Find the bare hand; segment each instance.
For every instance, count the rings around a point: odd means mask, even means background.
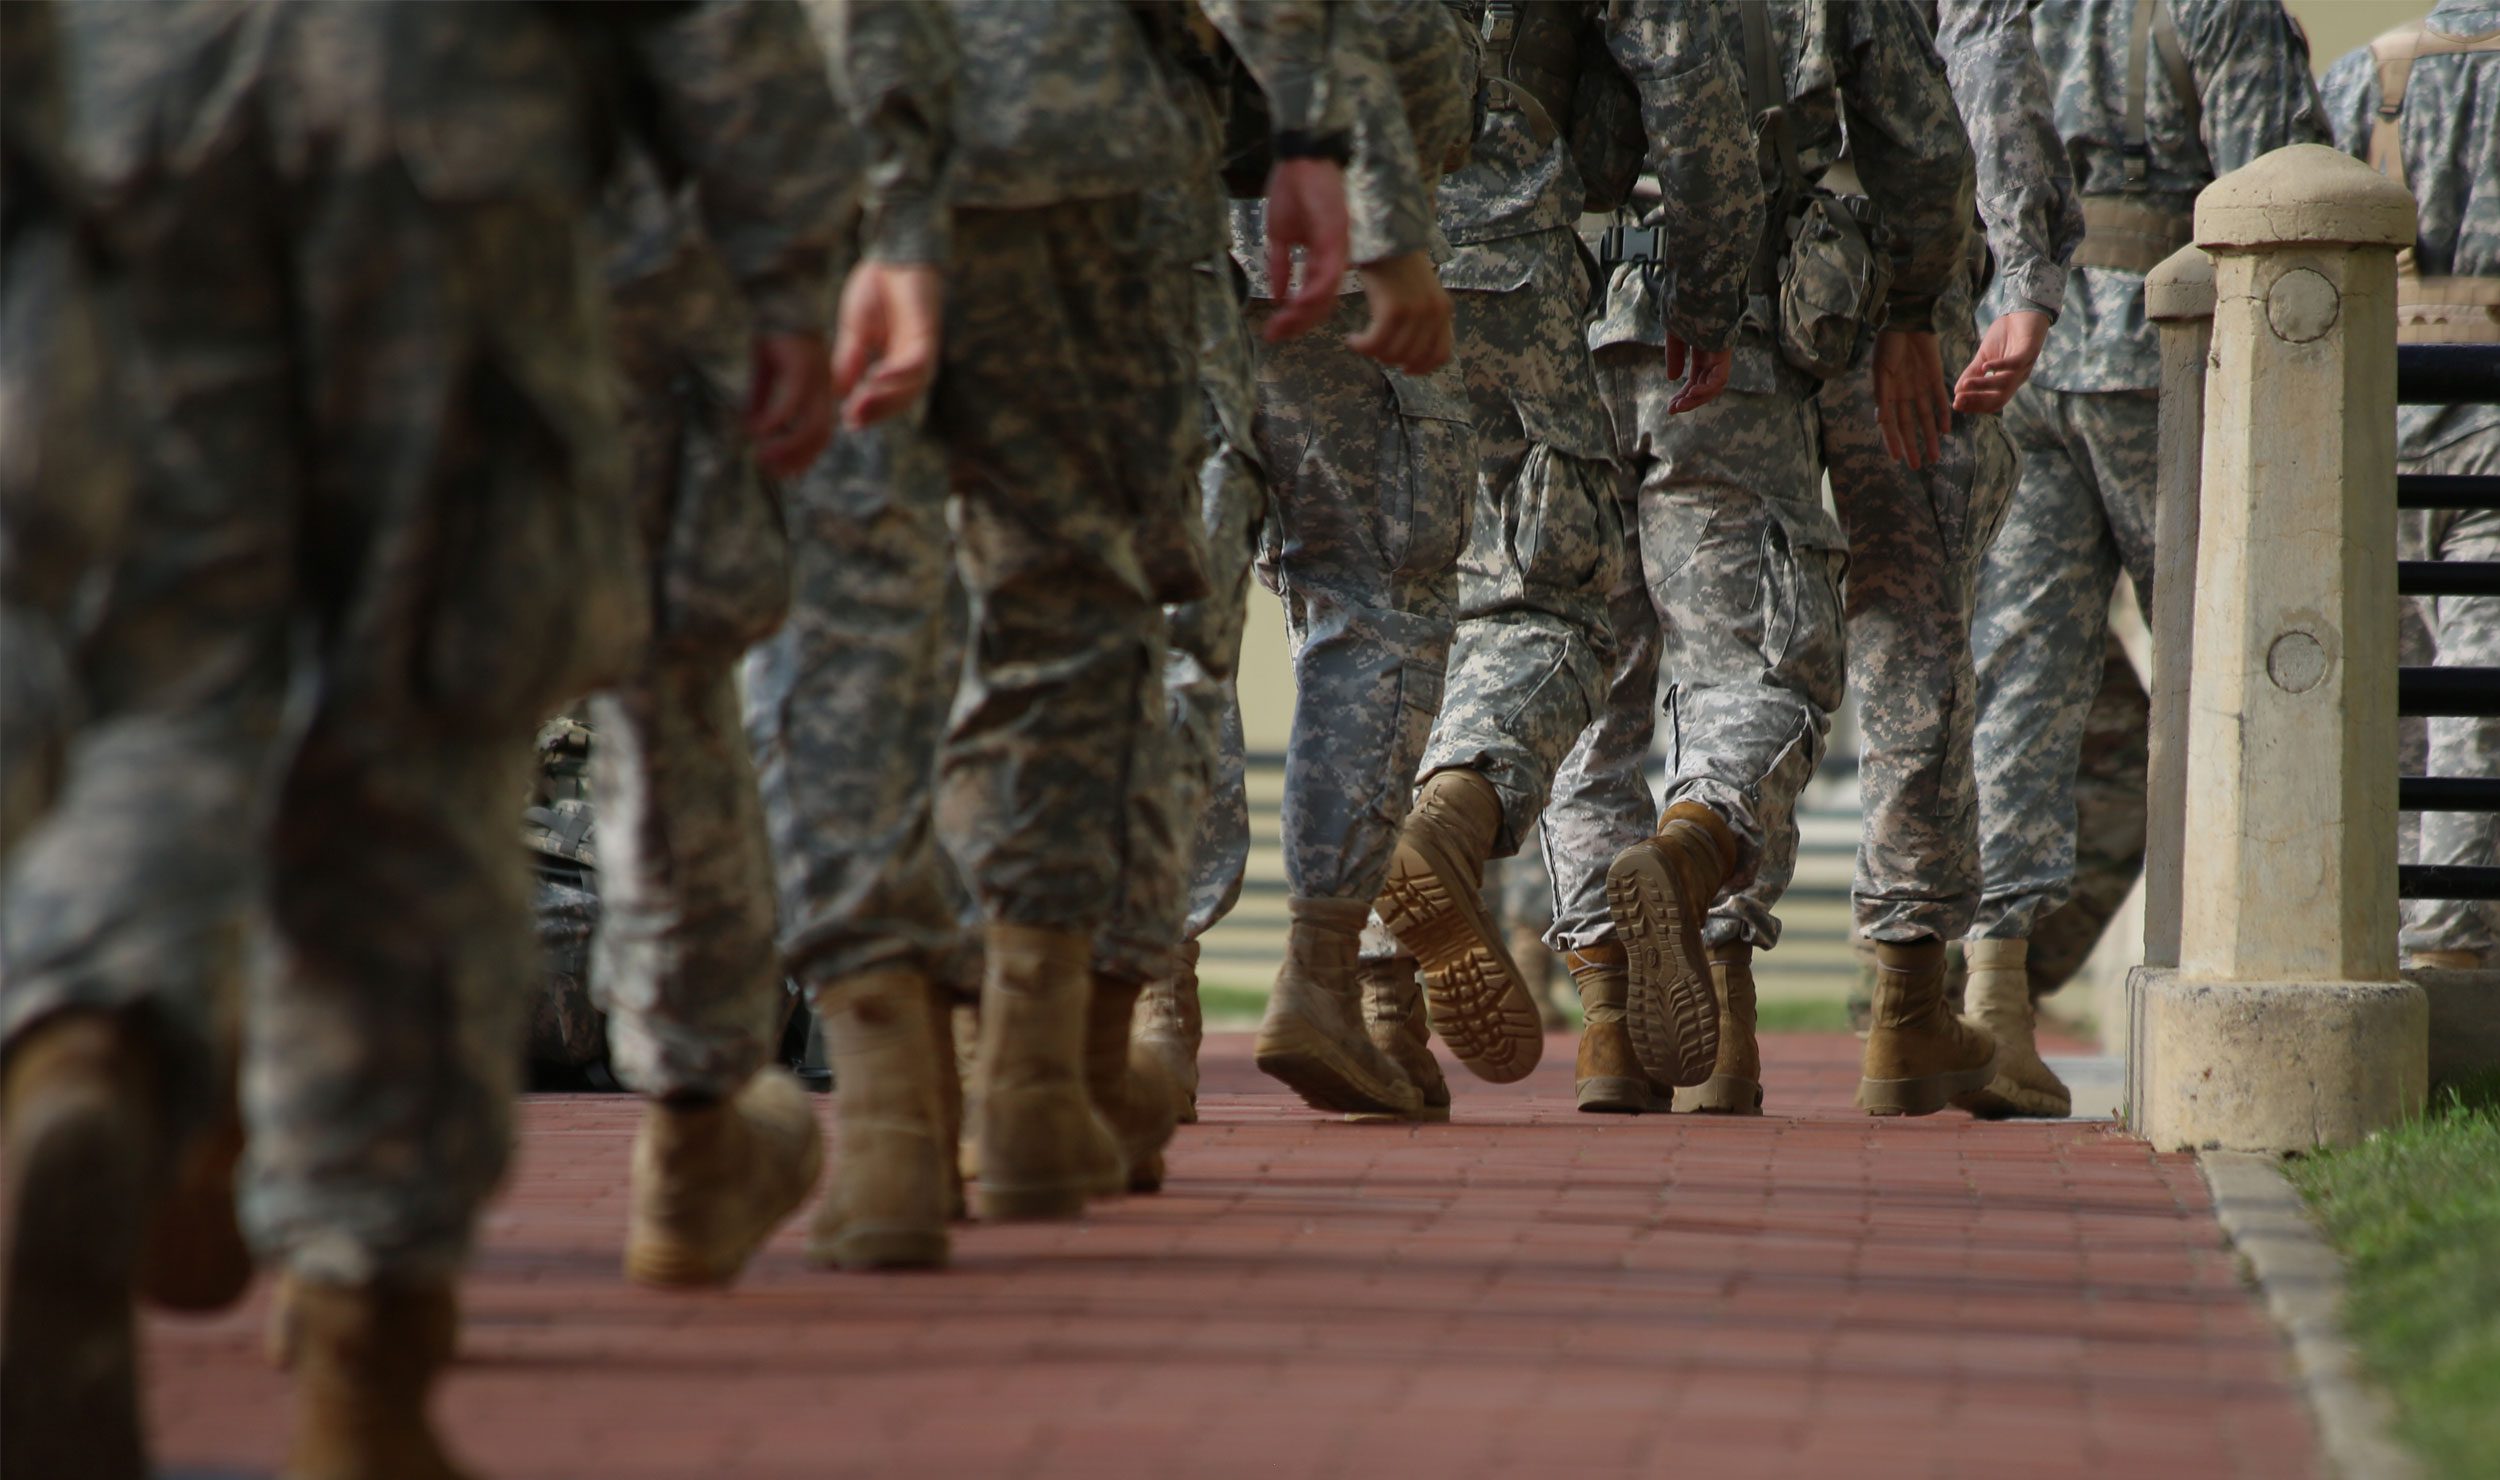
[[[944,294],[943,277],[935,266],[864,261],[854,268],[844,286],[832,357],[832,392],[842,405],[844,425],[857,430],[915,405],[933,379],[939,355]]]
[[[2048,314],[2035,310],[2018,310],[1998,317],[1987,329],[1976,354],[1956,383],[1953,405],[1958,412],[1990,414],[1999,413],[2029,377],[2046,344],[2053,321]]]
[[[1726,386],[1732,371],[1732,349],[1707,350],[1695,349],[1671,333],[1666,343],[1666,363],[1669,377],[1683,380],[1683,386],[1669,404],[1668,413],[1674,415],[1696,410],[1714,401]]]
[[[823,452],[832,435],[834,398],[826,342],[820,334],[758,334],[753,343],[751,391],[744,421],[761,466],[778,478],[793,478],[805,472]]]
[[[1265,338],[1273,343],[1292,339],[1316,326],[1334,312],[1340,284],[1350,260],[1349,231],[1342,172],[1332,160],[1300,157],[1277,163],[1269,176],[1266,215],[1271,290],[1280,302],[1265,328]],[[1293,248],[1304,248],[1303,278],[1288,298],[1284,296],[1293,281]]]
[[[1887,331],[1877,337],[1872,369],[1880,424],[1886,447],[1895,458],[1915,470],[1939,460],[1944,440],[1950,435],[1950,409],[1937,338],[1931,331]]]
[[[1418,251],[1357,267],[1371,317],[1363,330],[1344,341],[1350,349],[1392,367],[1420,376],[1446,365],[1453,352],[1453,306],[1427,253]]]

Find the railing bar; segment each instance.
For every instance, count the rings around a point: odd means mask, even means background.
[[[2398,670],[2398,707],[2400,714],[2448,717],[2500,717],[2500,667],[2428,667],[2406,666]]]
[[[2398,346],[2397,400],[2403,405],[2452,405],[2500,402],[2500,346],[2469,344],[2450,345],[2402,345]]]
[[[2500,813],[2500,778],[2403,776],[2399,780],[2399,808],[2404,811],[2481,812]]]
[[[2398,589],[2400,594],[2416,596],[2500,596],[2500,562],[2477,561],[2407,560],[2398,562]]]
[[[2398,893],[2401,898],[2447,900],[2500,900],[2500,867],[2445,865],[2404,865],[2399,868]]]
[[[2397,507],[2404,509],[2446,509],[2477,510],[2500,509],[2500,476],[2468,474],[2398,474],[2397,480]]]

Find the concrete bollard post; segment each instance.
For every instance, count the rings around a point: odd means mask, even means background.
[[[2177,971],[2147,970],[2136,992],[2130,1119],[2156,1145],[2283,1151],[2354,1142],[2421,1109],[2427,1095],[2427,1008],[2420,990],[2396,979],[2394,250],[2413,240],[2413,204],[2406,192],[2338,150],[2302,144],[2273,152],[2207,187],[2196,205],[2197,242],[2211,256],[2215,299],[2204,425],[2179,859]]]
[[[2166,258],[2146,279],[2146,316],[2157,325],[2162,349],[2155,539],[2158,558],[2152,612],[2151,734],[2148,773],[2148,828],[2145,871],[2145,964],[2156,966],[2178,965],[2189,697],[2207,372],[2215,302],[2212,260],[2192,244]]]

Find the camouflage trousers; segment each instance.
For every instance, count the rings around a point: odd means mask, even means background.
[[[683,294],[667,307],[698,319],[681,335],[643,331],[632,303],[619,307],[621,353],[634,393],[627,425],[643,531],[658,593],[654,641],[631,680],[590,700],[592,793],[599,824],[601,912],[590,973],[596,1000],[608,1014],[612,1064],[626,1086],[654,1096],[722,1098],[734,1093],[770,1056],[785,988],[775,942],[768,844],[734,678],[746,643],[779,625],[786,588],[786,546],[778,511],[747,451],[742,429],[744,321],[703,294]]]
[[[2041,918],[2069,899],[2077,866],[2075,788],[2089,708],[2103,681],[2110,592],[2122,572],[2132,580],[2145,609],[2150,610],[2156,482],[2156,397],[2150,392],[2060,393],[2034,384],[2020,391],[2004,417],[2023,462],[2016,494],[1983,569],[1972,640],[1980,687],[1974,750],[1980,789],[1980,832],[1985,891],[1970,934],[1982,938],[2030,938]]]
[[[558,140],[509,139],[509,171],[474,171],[449,204],[421,193],[435,177],[390,152],[344,147],[320,99],[402,100],[404,89],[380,87],[384,32],[343,12],[112,12],[64,18],[93,29],[84,54],[152,64],[92,69],[94,124],[151,130],[103,156],[145,163],[151,188],[110,221],[131,312],[130,362],[149,429],[127,550],[77,657],[92,716],[75,740],[59,804],[11,861],[5,894],[5,1017],[11,1040],[55,1011],[87,1007],[128,1014],[150,1032],[178,1121],[197,1115],[220,1070],[221,1028],[241,983],[241,1095],[251,1137],[240,1211],[263,1259],[327,1281],[441,1277],[456,1270],[507,1156],[522,1010],[538,977],[523,855],[511,828],[539,719],[567,694],[613,679],[641,635],[587,202],[547,187],[563,173]],[[265,152],[262,129],[193,132],[182,119],[279,111],[302,149]],[[384,118],[355,135],[421,147],[425,131]],[[310,54],[326,68],[319,87],[284,72]],[[159,136],[193,145],[179,159],[147,157]],[[317,23],[324,46],[267,33]],[[371,392],[307,398],[312,385]],[[303,700],[278,728],[290,687]]]
[[[1584,340],[1581,310],[1588,287],[1575,255],[1539,263],[1525,286],[1506,292],[1454,290],[1458,353],[1474,421],[1477,477],[1457,571],[1458,618],[1442,697],[1418,776],[1452,768],[1472,769],[1495,786],[1503,813],[1494,855],[1514,854],[1543,811],[1558,768],[1598,709],[1615,656],[1607,603],[1624,567],[1625,543],[1599,394]]]
[[[1259,369],[1258,442],[1273,479],[1274,513],[1261,542],[1259,576],[1283,601],[1297,687],[1280,820],[1287,882],[1295,897],[1370,900],[1383,883],[1443,694],[1474,450],[1464,382],[1456,364],[1421,379],[1384,369],[1343,346],[1369,318],[1365,300],[1349,295],[1329,321],[1297,341],[1268,347]]]
[[[1166,608],[1168,643],[1161,670],[1162,714],[1139,741],[1162,757],[1134,769],[1128,803],[1129,855],[1116,908],[1096,940],[1095,969],[1139,982],[1167,977],[1177,969],[1177,951],[1229,911],[1240,890],[1249,841],[1236,683],[1253,553],[1269,495],[1262,466],[1246,439],[1255,415],[1253,355],[1228,264],[1219,276],[1209,264],[1175,273],[1191,297],[1189,319],[1197,332],[1185,348],[1198,367],[1198,454],[1188,490],[1203,528],[1207,594]]]
[[[809,988],[898,964],[947,974],[962,932],[933,821],[935,759],[962,668],[963,610],[950,552],[944,453],[916,423],[899,421],[840,435],[825,457],[785,491],[791,542],[792,607],[779,631],[749,652],[744,671],[746,727],[768,827],[778,896],[781,952],[787,971]]]
[[[2428,655],[2407,654],[2403,661],[2448,666],[2500,666],[2500,598],[2482,597],[2406,598],[2409,620]],[[2402,513],[2398,552],[2403,559],[2500,560],[2500,515],[2482,511],[2423,510]],[[2489,902],[2438,900],[2405,900],[2401,944],[2406,951],[2466,951],[2490,954],[2500,945],[2500,920]],[[2500,719],[2444,717],[2407,723],[2427,731],[2418,774],[2464,777],[2500,777]],[[2436,812],[2420,814],[2408,860],[2433,865],[2488,866],[2500,860],[2500,819],[2480,813]],[[2488,429],[2422,455],[2398,459],[2401,473],[2500,474],[2500,432]]]
[[[1850,546],[1844,598],[1849,680],[1858,697],[1862,737],[1859,779],[1864,819],[1852,892],[1856,930],[1872,940],[1960,939],[1970,925],[1982,890],[1973,737],[1978,705],[1970,632],[1981,567],[2014,492],[2017,457],[1998,416],[1956,415],[1937,463],[1913,471],[1884,447],[1870,373],[1854,367],[1820,391],[1822,447],[1835,504]],[[1937,305],[1948,379],[1975,353],[1977,338],[1964,292]]]
[[[1841,592],[1845,556],[1840,527],[1820,502],[1822,411],[1812,382],[1776,363],[1768,390],[1728,390],[1706,407],[1670,419],[1665,410],[1675,391],[1658,348],[1628,343],[1599,351],[1600,372],[1612,389],[1636,494],[1632,574],[1613,589],[1609,604],[1620,653],[1611,673],[1605,707],[1572,751],[1545,817],[1546,855],[1558,902],[1550,944],[1563,951],[1612,939],[1604,886],[1607,867],[1623,848],[1653,833],[1658,815],[1644,773],[1664,672],[1670,749],[1665,802],[1694,799],[1725,819],[1740,841],[1740,861],[1709,916],[1708,939],[1774,946],[1780,930],[1772,910],[1795,872],[1795,800],[1816,769],[1845,682]]]

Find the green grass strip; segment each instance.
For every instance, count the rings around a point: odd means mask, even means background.
[[[2440,1480],[2486,1480],[2500,1470],[2500,1073],[2437,1090],[2429,1115],[2352,1148],[2303,1157],[2288,1168],[2327,1235],[2346,1259],[2346,1326],[2370,1371],[2389,1390],[2399,1409],[2399,1433]]]

